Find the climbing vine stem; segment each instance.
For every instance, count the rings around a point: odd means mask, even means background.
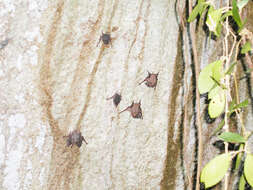
[[[212,187],[224,179],[222,184],[223,190],[228,190],[230,187],[229,182],[230,175],[229,168],[232,164],[232,159],[236,156],[236,169],[238,169],[241,162],[242,155],[246,153],[246,157],[244,165],[244,175],[240,176],[240,186],[240,190],[244,189],[245,183],[241,183],[246,180],[253,187],[253,178],[252,174],[253,156],[246,148],[248,139],[252,133],[246,131],[241,114],[242,113],[238,111],[242,108],[247,107],[248,103],[247,99],[241,102],[240,101],[239,96],[238,83],[234,69],[237,64],[237,57],[239,53],[239,48],[241,41],[243,44],[240,54],[246,54],[252,50],[250,42],[245,40],[245,33],[248,34],[248,30],[244,28],[245,24],[239,13],[248,2],[248,0],[239,1],[235,0],[232,0],[232,5],[230,8],[230,0],[225,0],[225,7],[220,6],[217,10],[212,1],[198,0],[193,10],[191,9],[193,1],[189,0],[189,13],[188,22],[193,22],[199,14],[199,19],[203,19],[208,28],[211,37],[212,35],[218,37],[223,36],[222,44],[223,46],[222,53],[223,57],[205,66],[199,73],[199,65],[197,55],[194,28],[192,24],[190,24],[190,37],[192,40],[192,51],[197,81],[198,92],[196,92],[196,106],[197,116],[196,120],[198,135],[198,161],[197,170],[196,189],[199,190],[200,186],[200,182],[207,188]],[[225,152],[217,156],[208,162],[200,172],[202,156],[202,134],[200,116],[200,97],[199,93],[202,94],[207,93],[209,102],[208,105],[208,113],[211,118],[215,118],[219,117],[224,113],[224,118],[215,130],[215,134],[223,128],[222,132],[218,137],[224,142],[225,148]],[[239,133],[231,132],[229,125],[229,120],[232,113],[235,113],[238,118],[241,128]],[[228,150],[229,143],[240,143],[240,150],[234,153]],[[230,85],[230,80],[232,76],[234,79],[234,88],[235,96],[232,96]]]
[[[226,89],[225,100],[225,116],[224,120],[225,124],[225,131],[228,132],[229,132],[229,128],[228,117],[229,112],[228,97],[230,97],[230,93],[229,82],[230,77],[231,76],[227,75],[225,77],[225,85]],[[227,16],[225,23],[226,30],[225,39],[225,70],[227,71],[229,67],[229,54],[228,45],[229,27],[228,18]],[[226,190],[228,190],[228,184],[229,176],[229,172],[227,171],[225,175],[225,179],[224,188]],[[225,153],[228,153],[228,144],[227,142],[223,142],[225,143]],[[227,0],[227,6],[229,6],[229,0]]]
[[[198,90],[196,90],[196,119],[197,123],[198,141],[198,153],[197,160],[198,158],[197,167],[197,173],[196,186],[196,190],[199,190],[200,188],[200,176],[202,161],[203,144],[202,139],[202,128],[201,123],[200,104],[200,95]],[[190,23],[190,33],[192,41],[193,58],[196,76],[195,75],[196,81],[196,86],[198,86],[198,80],[197,80],[199,76],[200,70],[198,59],[196,44],[196,41],[194,27],[193,23]],[[191,14],[192,10],[192,2],[193,1],[189,0],[189,15]]]

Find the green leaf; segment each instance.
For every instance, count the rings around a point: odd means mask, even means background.
[[[247,154],[244,165],[244,173],[247,181],[253,188],[253,155],[251,154]]]
[[[208,65],[207,65],[200,73],[198,81],[198,87],[200,94],[202,94],[208,92],[213,86],[214,85],[215,85],[214,81],[209,77],[212,76],[212,71],[213,63],[212,63]]]
[[[241,152],[242,153],[238,153],[236,157],[235,170],[238,170],[241,164],[243,153]],[[239,151],[242,151],[244,148],[245,144],[240,144]]]
[[[186,21],[190,22],[194,21],[197,16],[200,15],[200,17],[201,17],[203,13],[209,5],[209,3],[207,2],[204,1],[206,0],[198,0],[198,4],[196,5],[188,18],[188,20]]]
[[[232,14],[233,18],[237,24],[240,29],[242,27],[242,23],[239,13],[239,9],[238,9],[236,0],[233,0],[232,3]]]
[[[234,109],[234,107],[236,104],[235,105],[235,100],[232,100],[230,103],[229,108],[229,112],[232,113]]]
[[[217,65],[222,64],[222,61],[220,60],[213,62],[208,65],[204,68],[202,70],[200,73],[198,81],[198,87],[200,94],[202,94],[208,92],[214,87],[215,83],[210,76],[214,77],[213,76],[213,67],[217,67]],[[216,75],[218,74],[214,74],[217,76],[214,76],[220,78]]]
[[[247,141],[242,136],[236,133],[229,132],[225,132],[223,133],[217,137],[226,142],[235,143],[244,143]]]
[[[247,17],[243,22],[241,27],[239,28],[238,33],[240,33],[244,27],[247,21]]]
[[[220,36],[222,28],[222,26],[221,22],[218,22],[216,29],[215,35],[218,37]]]
[[[235,62],[231,65],[230,66],[226,72],[224,73],[227,75],[231,74],[233,71],[233,69],[238,62]]]
[[[199,14],[200,14],[200,18],[201,17],[203,13],[207,8],[207,7],[211,5],[207,2],[205,2],[202,8],[202,9]],[[204,1],[203,0],[203,2],[204,2]]]
[[[195,20],[195,19],[202,10],[204,3],[202,2],[198,2],[197,6],[195,6],[195,7],[191,13],[188,18],[188,22],[191,22]]]
[[[214,34],[218,36],[219,31],[218,32],[217,29],[219,30],[218,26],[219,22],[220,24],[222,13],[222,9],[213,10],[209,9],[207,17],[207,19],[206,23],[210,31],[214,32]]]
[[[222,91],[219,91],[221,92],[217,94],[213,96],[213,97],[210,102],[208,106],[208,112],[211,118],[215,118],[219,116],[224,110],[225,104],[225,94],[223,89]]]
[[[240,178],[239,185],[239,190],[245,190],[246,181],[244,176],[243,174]]]
[[[231,159],[230,154],[227,154],[225,153],[218,156],[217,156],[208,163],[203,169],[201,173],[200,180],[202,182],[205,184],[205,188],[208,188],[216,184],[220,181],[221,181],[224,176],[226,173],[230,164]]]
[[[224,118],[219,124],[217,128],[216,128],[212,134],[212,136],[216,135],[223,127],[225,123],[225,122]],[[233,100],[230,102],[229,109],[228,117],[230,117],[231,113],[235,112],[234,111],[235,101]],[[208,98],[210,93],[211,95],[211,90],[208,95]],[[216,93],[213,93],[213,97],[215,94]]]
[[[240,10],[247,4],[249,0],[242,0],[238,2],[237,1],[237,6]]]
[[[221,94],[223,90],[221,87],[216,85],[216,87],[215,87],[209,91],[208,95],[208,99],[211,99],[218,94]]]
[[[215,83],[216,84],[211,90],[217,86],[221,87],[222,89],[226,89],[226,86],[215,79],[214,77],[210,76],[210,77]]]
[[[240,108],[247,107],[248,105],[248,99],[247,99],[242,102],[238,104],[233,107],[233,110]]]
[[[231,16],[232,16],[232,11],[230,11],[232,10],[228,11],[224,14],[222,16],[220,20],[221,20],[222,23],[226,17]]]
[[[222,61],[220,60],[218,61],[214,64],[214,65],[212,69],[213,69],[213,75],[212,75],[215,80],[219,82],[220,80],[223,76],[223,68]]]
[[[246,53],[252,50],[251,45],[251,43],[250,42],[246,42],[243,46],[241,50],[242,55],[243,54],[247,54]]]

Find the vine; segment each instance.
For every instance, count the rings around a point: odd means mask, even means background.
[[[207,93],[209,101],[208,108],[208,112],[211,118],[215,118],[224,113],[224,118],[217,127],[214,133],[216,134],[223,129],[223,132],[217,137],[225,143],[225,152],[217,156],[207,163],[201,172],[201,174],[198,168],[197,182],[204,184],[205,188],[212,187],[224,179],[223,188],[227,190],[228,186],[229,173],[228,171],[232,164],[232,160],[236,158],[236,164],[235,169],[239,170],[239,166],[243,164],[243,158],[245,158],[243,171],[243,175],[240,176],[239,186],[239,190],[244,190],[246,182],[253,187],[253,156],[248,147],[248,140],[252,133],[246,129],[240,112],[243,108],[248,106],[248,100],[239,101],[238,82],[235,74],[238,61],[237,58],[239,54],[244,54],[247,56],[250,51],[252,51],[252,42],[246,40],[250,33],[245,27],[246,20],[242,20],[240,14],[249,1],[247,0],[242,0],[238,1],[234,0],[230,4],[229,0],[226,1],[226,5],[217,9],[212,1],[198,0],[196,5],[189,15],[188,22],[192,22],[199,16],[201,19],[205,13],[207,15],[205,23],[207,25],[211,35],[218,37],[223,37],[223,56],[219,59],[211,63],[201,70],[200,74],[196,76],[198,79],[197,84],[199,93],[202,94]],[[232,114],[236,114],[241,128],[238,133],[230,132],[229,119]],[[241,145],[238,151],[229,151],[228,147],[229,143],[236,143]],[[234,85],[235,99],[232,98],[230,86],[232,77]],[[231,37],[233,42],[230,48],[228,42]],[[196,189],[200,189],[199,184],[197,184]],[[235,23],[231,25],[231,19]],[[252,73],[252,70],[247,71]]]

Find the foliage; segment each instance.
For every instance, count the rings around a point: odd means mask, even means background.
[[[245,177],[246,178],[248,183],[252,186],[253,186],[253,155],[251,154],[247,154],[245,161],[244,167],[244,171]]]
[[[246,42],[243,46],[241,50],[242,55],[243,54],[245,54],[250,51],[251,51],[252,47],[251,49],[251,45],[250,42]]]
[[[216,184],[223,178],[226,173],[228,169],[230,164],[231,158],[230,154],[227,154],[225,153],[217,156],[208,163],[203,169],[201,173],[201,177],[200,181],[205,184],[205,188],[208,188]]]
[[[245,143],[246,141],[246,139],[240,135],[236,133],[229,132],[225,132],[218,136],[219,138],[226,142],[233,143]]]
[[[238,48],[241,43],[241,40],[235,40],[244,37],[241,35],[244,35],[242,31],[245,25],[246,21],[243,21],[240,15],[240,11],[247,5],[248,0],[239,0],[241,1],[232,0],[231,6],[227,7],[215,8],[211,1],[199,0],[189,16],[188,22],[193,22],[198,16],[201,20],[206,13],[206,18],[205,23],[212,34],[220,38],[223,30],[223,28],[225,33],[224,38],[225,49],[229,52],[223,54],[222,58],[211,63],[204,67],[199,74],[198,83],[198,89],[200,94],[208,93],[209,104],[208,107],[208,112],[211,118],[219,117],[225,110],[225,117],[215,130],[215,134],[223,128],[223,126],[226,126],[226,131],[217,136],[226,143],[235,143],[240,144],[240,149],[237,151],[228,151],[227,145],[225,153],[217,156],[207,163],[201,172],[200,181],[205,184],[205,188],[211,187],[220,182],[224,177],[231,165],[232,159],[236,156],[236,169],[238,169],[240,164],[242,164],[243,153],[246,156],[244,166],[244,175],[240,176],[239,187],[240,190],[244,190],[246,181],[253,187],[253,155],[247,149],[248,138],[252,132],[249,132],[245,129],[239,114],[240,110],[249,105],[247,100],[239,102],[238,98],[232,101],[227,97],[231,97],[229,83],[230,78],[235,76],[234,71],[238,62],[236,59],[238,55]],[[239,133],[235,133],[229,132],[228,118],[235,112],[242,126],[242,131]],[[240,54],[246,54],[252,50],[252,46],[250,42],[243,43]],[[230,34],[235,39],[231,49],[228,49],[227,39]],[[236,27],[229,27],[228,17],[234,20]],[[236,60],[231,60],[232,54],[235,59]],[[232,30],[236,30],[234,35]],[[235,90],[238,95],[237,88]]]

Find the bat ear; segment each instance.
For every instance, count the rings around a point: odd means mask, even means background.
[[[86,141],[82,135],[82,141],[84,141],[87,145],[88,143]]]
[[[141,99],[139,102],[140,106],[141,104]]]
[[[84,137],[83,136],[82,141],[84,141],[86,145],[87,144],[88,144]]]

